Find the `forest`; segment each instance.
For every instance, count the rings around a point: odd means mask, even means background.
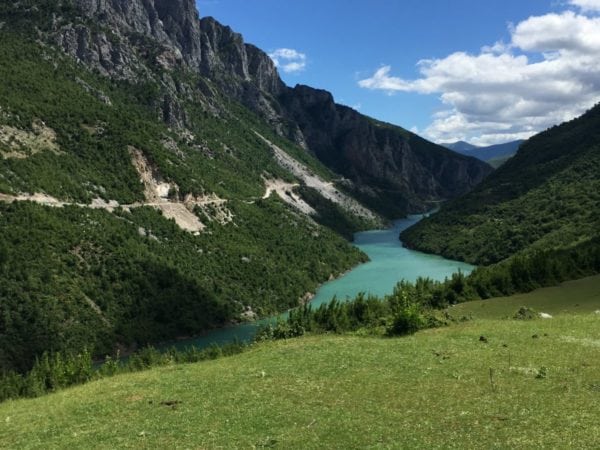
[[[143,188],[127,148],[140,148],[162,178],[179,186],[175,196],[214,194],[224,199],[234,221],[225,225],[199,211],[207,229],[199,237],[186,233],[151,207],[117,208],[113,213],[76,206],[51,208],[24,201],[0,206],[0,370],[28,371],[44,352],[89,351],[95,358],[112,354],[119,348],[130,350],[158,341],[197,334],[237,321],[248,306],[259,318],[298,305],[299,299],[325,281],[366,260],[365,256],[334,232],[291,210],[275,198],[263,200],[265,177],[294,181],[290,174],[275,163],[270,150],[254,132],[263,134],[329,180],[332,174],[308,154],[277,137],[254,114],[222,97],[211,101],[220,108],[217,114],[198,109],[202,99],[197,99],[190,124],[194,134],[182,133],[157,120],[155,112],[163,97],[151,82],[135,84],[122,80],[108,79],[84,69],[62,54],[10,30],[0,30],[0,59],[12,62],[0,66],[0,127],[11,134],[24,133],[39,143],[41,129],[55,140],[56,148],[16,147],[24,157],[0,157],[0,193],[10,194],[42,192],[65,201],[86,205],[96,198],[130,204],[144,200]],[[338,210],[346,236],[364,226]],[[15,151],[13,142],[0,146],[0,154]],[[316,218],[331,226],[332,220]]]

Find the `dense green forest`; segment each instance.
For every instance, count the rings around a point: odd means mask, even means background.
[[[25,202],[0,206],[0,312],[0,368],[28,369],[36,356],[46,350],[57,351],[87,348],[100,355],[112,353],[115,343],[128,347],[180,336],[193,335],[234,320],[249,304],[260,317],[297,305],[300,298],[332,274],[336,275],[367,258],[334,233],[310,223],[307,219],[292,214],[277,200],[267,199],[251,206],[239,201],[230,206],[235,215],[235,225],[209,225],[209,230],[197,237],[185,232],[150,207],[114,213],[77,207],[51,208]]]
[[[329,278],[367,259],[336,234],[289,209],[276,198],[262,200],[265,176],[294,181],[293,177],[273,160],[271,151],[254,132],[259,131],[327,180],[333,175],[307,153],[277,137],[252,112],[213,93],[212,103],[219,107],[218,111],[202,109],[207,99],[190,100],[191,134],[172,129],[155,117],[163,94],[151,81],[136,84],[104,78],[89,71],[56,51],[5,29],[0,32],[0,58],[11,63],[0,65],[0,127],[14,139],[0,144],[0,193],[10,194],[42,192],[62,200],[86,204],[96,197],[128,204],[144,200],[143,186],[131,161],[129,146],[140,149],[164,180],[177,184],[180,198],[187,194],[215,194],[225,199],[234,221],[226,225],[200,217],[208,227],[199,237],[183,231],[152,208],[117,209],[114,213],[80,207],[51,208],[27,202],[0,205],[0,369],[28,370],[41,353],[89,349],[93,355],[111,354],[118,345],[127,349],[164,339],[196,334],[235,321],[249,305],[260,317],[298,305],[299,298]],[[342,227],[346,237],[364,225],[340,212],[347,222]],[[195,77],[182,71],[178,77]],[[313,203],[323,202],[313,195]]]
[[[500,261],[524,250],[541,250],[555,248],[566,248],[584,242],[600,233],[600,104],[577,119],[552,128],[531,138],[522,145],[517,154],[490,176],[472,192],[443,206],[439,212],[402,233],[401,240],[409,247],[473,263],[486,265]]]

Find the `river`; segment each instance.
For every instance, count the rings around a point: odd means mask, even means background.
[[[413,215],[396,221],[391,228],[384,230],[373,230],[354,234],[354,244],[369,256],[370,261],[355,268],[338,279],[323,284],[318,290],[311,303],[315,306],[328,302],[335,296],[340,300],[352,298],[361,292],[381,296],[391,293],[395,285],[402,279],[414,281],[420,276],[437,280],[441,280],[460,270],[469,274],[474,267],[465,263],[449,260],[438,256],[426,254],[404,248],[398,237],[400,232],[419,221],[422,215]],[[259,325],[273,319],[266,319],[259,322],[242,324],[213,331],[201,337],[180,341],[175,346],[180,348],[188,346],[205,347],[213,343],[224,344],[235,340],[248,341],[252,339]]]

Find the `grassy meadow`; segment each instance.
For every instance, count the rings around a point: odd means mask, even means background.
[[[466,316],[476,319],[497,319],[515,316],[515,312],[522,306],[530,308],[538,312],[543,312],[553,315],[567,313],[589,313],[600,309],[600,276],[596,275],[578,280],[565,282],[557,286],[538,289],[526,294],[518,294],[508,297],[504,297],[461,303],[452,307],[447,310],[452,317],[457,318]]]
[[[448,327],[422,331],[410,337],[393,338],[353,335],[314,336],[259,344],[243,354],[204,363],[173,365],[138,373],[116,376],[35,399],[4,402],[0,407],[0,448],[498,448],[596,448],[600,440],[600,315],[592,312],[592,297],[576,301],[587,308],[585,312],[557,314],[553,319],[516,320],[481,318]],[[596,277],[561,286],[568,299],[593,290],[600,278]],[[531,298],[532,306],[545,291],[551,303],[540,310],[558,312],[550,308],[555,290],[546,290],[502,300],[512,307]],[[595,296],[596,308],[600,308],[600,299]]]

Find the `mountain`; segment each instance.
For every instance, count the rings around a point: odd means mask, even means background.
[[[484,147],[478,147],[463,141],[459,141],[455,143],[446,144],[442,144],[444,147],[465,155],[477,158],[490,164],[494,167],[498,167],[515,154],[524,140],[518,140]]]
[[[118,43],[112,44],[104,31],[92,31],[84,27],[75,36],[70,22],[65,26],[57,26],[49,33],[50,39],[70,54],[101,72],[128,79],[144,73],[152,73],[150,65],[161,65],[163,81],[177,88],[167,92],[162,109],[167,123],[186,126],[185,108],[176,90],[193,91],[193,87],[179,87],[168,70],[180,65],[199,72],[205,80],[209,80],[218,91],[257,113],[280,134],[306,149],[329,167],[349,181],[341,184],[342,188],[356,195],[366,204],[389,218],[401,217],[410,211],[428,210],[430,202],[454,197],[468,191],[490,173],[490,168],[471,159],[457,157],[401,128],[374,121],[349,108],[335,104],[331,93],[306,86],[287,87],[281,80],[270,58],[258,48],[245,43],[240,35],[209,17],[197,20],[193,0],[166,1],[158,0],[153,3],[133,1],[125,9],[121,0],[99,3],[77,0],[84,20],[90,20],[101,28],[116,30],[120,38]],[[132,37],[140,34],[153,39],[160,47],[151,51]],[[142,51],[155,60],[145,61],[139,57]]]
[[[439,144],[449,149],[462,154],[465,154],[473,150],[480,148],[480,147],[474,145],[464,141],[456,141],[458,142],[450,143],[445,143]]]
[[[478,264],[491,264],[521,252],[545,249],[566,248],[585,243],[600,234],[600,104],[578,118],[554,127],[531,138],[522,145],[517,154],[508,161],[470,193],[443,206],[439,212],[402,233],[401,238],[406,246]]]
[[[427,209],[430,204],[466,193],[492,171],[489,166],[473,158],[455,154],[402,129],[376,121],[335,103],[330,93],[304,86],[288,87],[282,82],[271,59],[259,49],[244,42],[241,36],[212,18],[199,19],[194,0],[26,0],[0,4],[0,168],[0,370],[26,370],[43,351],[78,351],[86,347],[96,355],[131,350],[148,343],[198,334],[214,327],[273,314],[305,302],[321,283],[367,259],[344,239],[355,231],[382,225],[386,219]]]
[[[453,156],[445,149],[401,128],[366,117],[345,106],[335,104],[330,93],[305,86],[297,86],[282,95],[280,101],[286,113],[298,126],[308,149],[322,162],[330,168],[353,182],[349,189],[367,205],[389,218],[397,217],[407,211],[424,211],[431,208],[431,202],[455,197],[469,190],[491,172],[491,168],[472,158],[461,156]]]
[[[476,157],[485,161],[489,161],[494,159],[510,157],[516,153],[524,140],[517,140],[515,141],[478,148],[478,149],[468,153],[471,157],[472,156]]]

